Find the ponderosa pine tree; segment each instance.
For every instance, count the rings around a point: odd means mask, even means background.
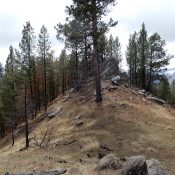
[[[106,55],[107,59],[113,59],[117,60],[118,64],[118,69],[120,64],[121,64],[122,58],[121,49],[121,45],[119,41],[119,38],[117,37],[114,39],[112,35],[110,35],[108,42],[106,46],[107,47],[106,51]]]
[[[160,84],[158,90],[158,94],[160,98],[165,100],[169,102],[170,101],[171,93],[170,85],[167,77],[166,76],[162,76],[160,82]]]
[[[35,46],[35,41],[34,30],[31,25],[30,22],[26,22],[26,26],[25,24],[24,27],[22,31],[22,38],[20,43],[19,46],[21,50],[21,74],[23,75],[24,97],[24,112],[26,128],[25,127],[26,144],[26,148],[30,147],[29,146],[29,141],[28,134],[29,136],[28,123],[28,116],[27,112],[28,98],[28,92],[27,94],[28,88],[28,86],[29,84],[30,96],[32,116],[33,114],[34,99],[33,92],[34,73],[35,60],[34,59],[34,53],[33,53]]]
[[[102,33],[100,30],[102,28],[99,28],[100,24],[102,24],[102,17],[106,15],[107,14],[109,9],[108,8],[109,5],[113,5],[115,4],[115,0],[85,0],[87,1],[81,0],[73,0],[73,5],[72,5],[68,8],[69,14],[74,16],[76,18],[77,16],[81,16],[83,18],[88,22],[91,27],[90,28],[91,31],[89,33],[91,34],[93,43],[93,55],[95,68],[96,86],[96,101],[98,102],[102,101],[101,87],[100,78],[99,60],[98,41],[99,38]],[[103,23],[103,29],[105,28],[107,30],[109,26],[113,26],[117,23],[115,23],[111,20],[109,24],[104,25],[106,23]],[[103,30],[103,34],[104,32],[105,34],[105,30]]]
[[[165,41],[161,39],[160,35],[156,33],[148,37],[147,32],[143,23],[142,28],[138,34],[136,32],[132,35],[130,35],[129,43],[127,47],[126,56],[127,62],[129,66],[129,73],[130,81],[131,85],[134,85],[140,88],[143,88],[143,84],[147,91],[153,92],[152,91],[152,87],[154,83],[155,80],[161,80],[162,74],[162,69],[169,64],[169,60],[173,57],[172,55],[168,55],[165,49]]]
[[[9,123],[11,128],[12,134],[12,147],[14,144],[15,139],[14,136],[14,130],[17,118],[18,113],[17,112],[17,108],[16,103],[17,105],[17,99],[16,99],[19,94],[19,87],[18,72],[16,64],[15,54],[14,50],[12,46],[10,46],[9,49],[9,54],[6,61],[5,69],[5,73],[3,78],[3,82],[1,88],[0,94],[1,98],[1,111],[2,115]]]
[[[170,99],[172,104],[175,105],[175,80],[173,80],[171,84],[171,99]]]
[[[61,90],[63,95],[64,95],[66,87],[65,88],[66,73],[67,59],[66,51],[67,50],[63,49],[60,55],[59,60],[59,68],[61,79],[61,86],[62,84]]]
[[[79,52],[83,38],[83,31],[82,24],[79,19],[74,19],[63,25],[59,23],[55,28],[57,32],[57,36],[56,36],[58,40],[61,40],[65,42],[65,47],[71,50],[71,58],[75,57],[75,71],[76,89],[78,92],[80,84],[79,81]]]
[[[45,111],[47,111],[48,98],[47,95],[47,72],[48,68],[47,67],[48,63],[48,59],[50,48],[49,35],[45,26],[43,25],[40,31],[38,42],[38,50],[39,58],[41,63],[43,78],[44,82],[43,86],[44,90],[43,89],[44,95],[44,101]]]
[[[138,51],[138,41],[137,34],[136,32],[132,35],[130,35],[128,47],[127,45],[126,56],[127,63],[129,67],[129,73],[130,83],[131,85],[135,85],[138,86],[138,78],[139,68]]]
[[[165,42],[165,41],[161,39],[160,35],[157,33],[155,33],[149,37],[149,47],[148,64],[148,80],[147,91],[152,91],[152,84],[154,80],[159,79],[160,75],[161,69],[169,64],[169,60],[174,56],[168,55],[167,54],[165,48],[166,43]]]
[[[141,72],[141,87],[142,89],[146,89],[146,67],[148,59],[148,41],[146,27],[145,29],[145,25],[143,22],[141,29],[139,33],[138,46],[139,50],[138,48],[140,62]]]

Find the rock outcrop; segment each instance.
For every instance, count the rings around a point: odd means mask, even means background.
[[[114,58],[108,58],[110,59],[106,59],[101,65],[101,75],[102,79],[109,79],[113,77],[114,75],[118,75],[119,73],[119,68],[118,64],[119,64],[118,60]]]

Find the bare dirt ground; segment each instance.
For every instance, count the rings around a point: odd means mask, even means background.
[[[30,122],[30,138],[35,133],[38,139],[43,137],[43,134],[46,130],[46,128],[52,129],[51,140],[51,145],[46,149],[35,147],[22,151],[18,151],[24,146],[24,138],[22,134],[18,134],[14,148],[11,145],[10,138],[10,134],[0,141],[0,174],[4,175],[5,172],[25,172],[54,170],[61,168],[65,168],[68,170],[67,174],[74,175],[109,175],[117,175],[117,172],[113,171],[103,171],[99,173],[95,171],[96,162],[98,161],[98,156],[100,144],[106,144],[117,157],[128,157],[134,155],[144,155],[147,159],[154,158],[159,160],[171,175],[175,175],[175,109],[167,105],[162,106],[148,100],[144,97],[138,94],[136,89],[132,88],[127,88],[121,85],[115,90],[109,92],[106,88],[110,83],[107,81],[103,83],[103,102],[97,104],[95,101],[94,90],[94,83],[90,82],[77,93],[69,94],[63,102],[63,96],[58,97],[49,107],[49,110],[62,107],[61,111],[52,119],[43,118],[43,113],[41,112],[36,119]],[[76,122],[79,115],[84,123],[80,126],[76,126]]]

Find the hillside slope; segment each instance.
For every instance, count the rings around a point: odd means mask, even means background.
[[[46,149],[42,149],[31,143],[32,148],[27,150],[19,151],[24,145],[24,139],[21,130],[17,136],[15,146],[11,148],[10,138],[10,134],[1,140],[0,145],[0,175],[6,172],[31,172],[34,170],[44,171],[48,170],[52,170],[64,167],[68,170],[67,174],[74,175],[94,175],[99,173],[94,170],[99,157],[100,149],[100,145],[106,145],[110,149],[107,151],[114,153],[119,157],[123,157],[135,155],[144,155],[147,159],[154,158],[159,160],[166,168],[170,175],[175,175],[175,151],[175,141],[174,137],[175,133],[175,109],[172,108],[166,105],[162,106],[148,100],[144,97],[138,94],[138,89],[127,88],[121,84],[116,90],[109,91],[107,87],[109,86],[110,82],[108,81],[103,82],[103,102],[97,104],[95,101],[94,90],[94,83],[91,81],[86,85],[77,93],[70,93],[65,96],[67,97],[59,96],[49,107],[48,111],[61,109],[53,119],[48,119],[42,111],[36,119],[30,122],[30,137],[33,137],[34,132],[37,140],[42,139],[47,127],[51,137],[50,146]],[[115,172],[110,170],[101,172],[98,174],[118,174]]]

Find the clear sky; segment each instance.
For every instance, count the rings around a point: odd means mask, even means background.
[[[54,28],[55,25],[60,22],[64,23],[65,17],[65,6],[71,4],[71,0],[16,0],[0,0],[0,61],[4,64],[8,54],[8,49],[11,44],[17,49],[21,38],[21,33],[24,25],[26,21],[30,21],[35,31],[35,35],[37,36],[43,23],[47,27],[52,45],[52,49],[55,50],[55,56],[58,56],[62,47],[56,39],[56,32]],[[147,30],[149,35],[155,32],[158,32],[162,38],[166,40],[168,53],[175,55],[175,22],[174,18],[175,14],[175,1],[173,0],[118,0],[116,6],[110,10],[112,10],[108,17],[112,17],[114,20],[118,20],[118,25],[114,28],[108,34],[112,33],[114,37],[117,36],[119,37],[122,47],[123,58],[125,56],[125,52],[128,41],[129,35],[135,31],[139,31],[142,23],[145,22]],[[169,67],[175,67],[175,59],[172,59]],[[123,64],[125,68],[125,63],[123,63]]]

